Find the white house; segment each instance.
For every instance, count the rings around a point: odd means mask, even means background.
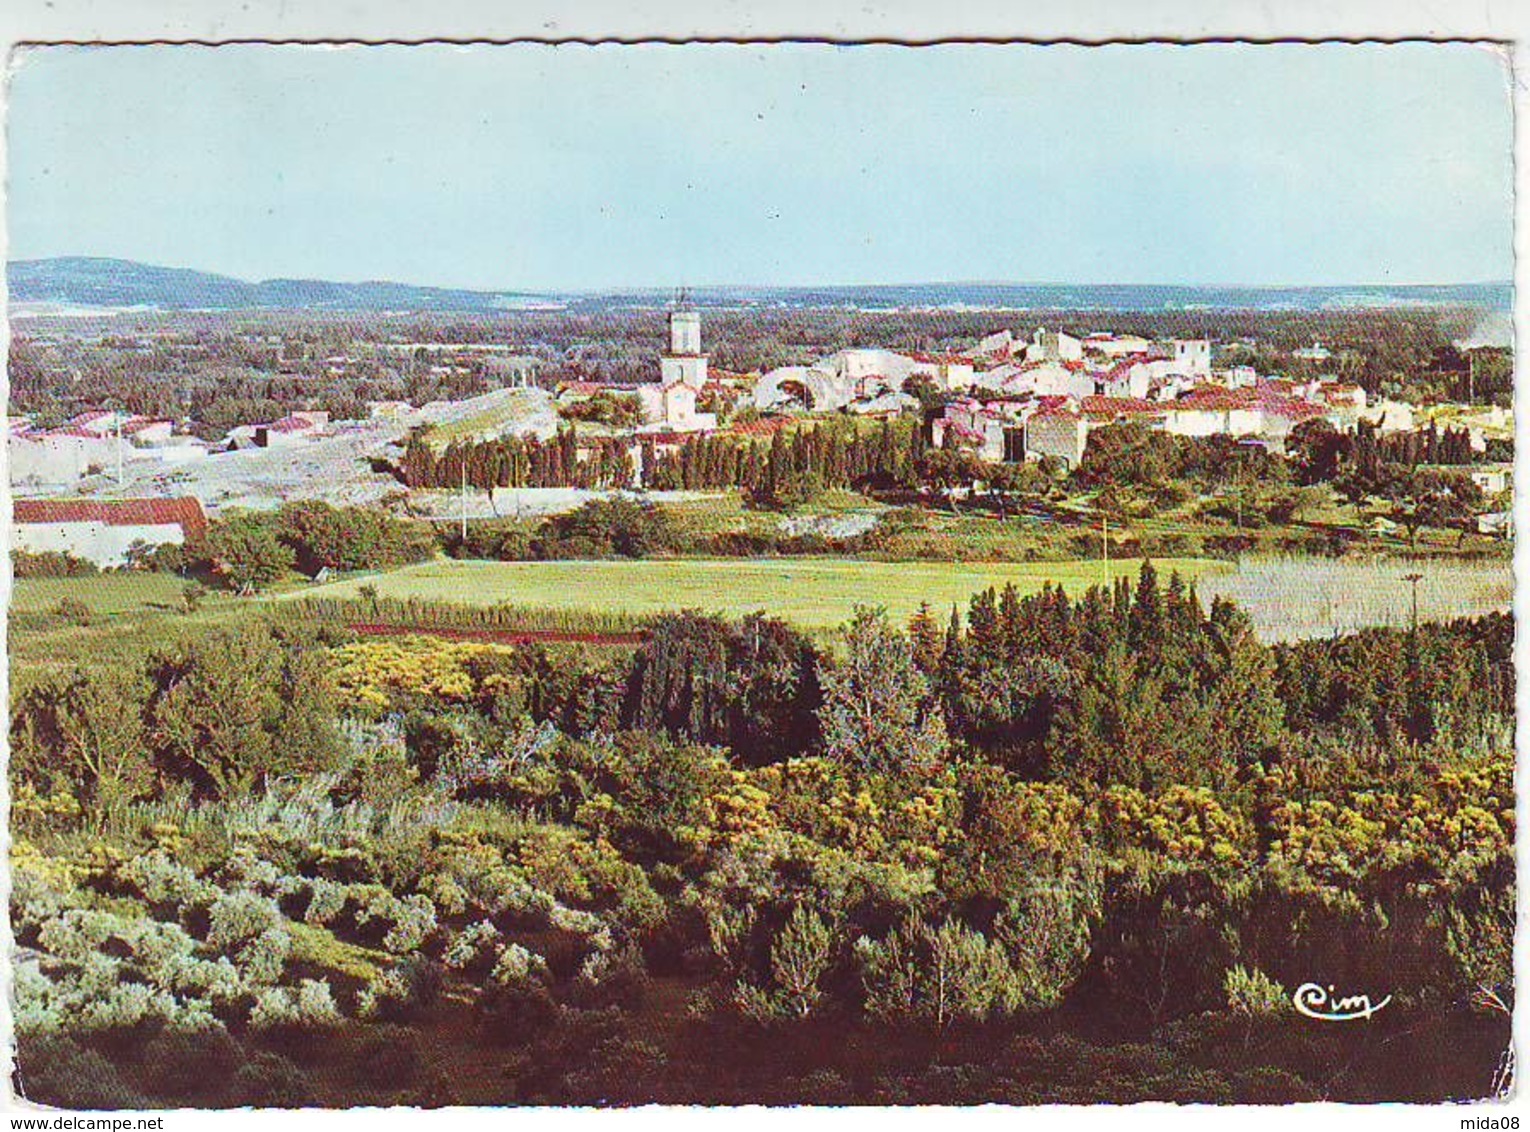
[[[1086,449],[1089,426],[1082,414],[1069,408],[1038,410],[1027,418],[1024,425],[1024,448],[1026,457],[1038,459],[1049,457],[1059,460],[1069,469],[1077,467]]]
[[[972,359],[961,355],[943,354],[913,354],[910,359],[914,364],[912,375],[930,377],[940,389],[950,392],[960,392],[972,388],[974,381],[975,367]]]
[[[151,548],[167,544],[182,545],[205,537],[207,521],[200,502],[194,496],[171,499],[76,500],[20,499],[13,503],[12,548],[34,553],[57,552],[87,560],[104,569],[126,565],[130,549],[137,545]]]
[[[1224,370],[1214,371],[1212,375],[1212,380],[1230,389],[1235,389],[1251,388],[1258,383],[1258,375],[1253,366],[1235,366]]]
[[[1037,397],[1058,396],[1080,398],[1095,394],[1095,376],[1079,366],[1050,361],[1019,366],[1000,367],[977,378],[981,384],[1015,394],[1029,394]]]
[[[1477,528],[1479,533],[1503,537],[1512,537],[1514,532],[1514,519],[1512,511],[1488,513],[1477,516]]]
[[[1133,335],[1118,335],[1107,332],[1098,332],[1088,335],[1082,342],[1085,353],[1099,355],[1107,359],[1121,359],[1133,355],[1147,353],[1152,345],[1148,339]]]
[[[1377,426],[1382,433],[1399,432],[1412,432],[1415,427],[1415,415],[1413,406],[1407,403],[1384,399],[1367,407],[1367,410],[1358,416],[1368,423]]]
[[[716,429],[716,414],[697,412],[697,389],[684,380],[674,380],[667,383],[653,383],[636,386],[636,391],[644,416],[645,428],[673,432],[701,431]]]
[[[778,410],[794,408],[817,412],[835,411],[849,404],[858,395],[855,383],[838,372],[817,365],[779,367],[760,376],[750,396],[754,406],[762,410]]]
[[[1168,356],[1167,360],[1172,366],[1171,372],[1198,379],[1207,380],[1212,376],[1210,342],[1206,339],[1183,340],[1179,339],[1171,339],[1163,344]]]
[[[1005,330],[983,337],[968,355],[974,357],[1007,357],[1013,352],[1015,339],[1010,331]]]
[[[1492,496],[1501,493],[1507,489],[1512,481],[1512,464],[1488,465],[1472,468],[1469,473],[1470,479],[1485,496]]]
[[[1049,331],[1042,327],[1038,327],[1034,334],[1025,354],[1027,360],[1035,362],[1053,362],[1080,361],[1083,356],[1083,341],[1060,331]]]
[[[13,432],[7,441],[11,481],[56,484],[70,483],[113,466],[120,454],[126,460],[128,446],[114,437],[106,437],[75,428],[68,428],[42,432]]]
[[[1105,396],[1116,398],[1146,398],[1151,390],[1153,381],[1153,367],[1140,356],[1118,361],[1112,368],[1097,375],[1098,392]]]

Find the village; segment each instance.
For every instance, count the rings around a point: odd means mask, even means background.
[[[93,407],[49,429],[20,414],[9,423],[10,478],[17,497],[16,545],[24,550],[72,552],[104,568],[124,565],[129,545],[178,542],[188,534],[175,524],[137,521],[162,503],[213,515],[233,507],[270,508],[291,500],[319,499],[338,505],[378,505],[400,496],[401,484],[382,467],[414,436],[441,445],[520,437],[546,442],[567,430],[581,463],[615,446],[626,451],[635,490],[644,484],[643,461],[671,455],[699,437],[765,438],[795,424],[831,419],[912,420],[932,448],[963,453],[986,465],[1042,462],[1062,474],[1079,467],[1100,429],[1126,424],[1182,438],[1220,437],[1282,457],[1295,428],[1320,421],[1340,434],[1402,435],[1429,428],[1458,430],[1470,440],[1472,480],[1485,498],[1501,497],[1510,485],[1512,462],[1486,459],[1490,440],[1503,446],[1513,437],[1512,411],[1498,406],[1439,404],[1424,407],[1390,397],[1369,397],[1361,386],[1322,372],[1298,379],[1258,371],[1244,359],[1246,344],[1099,332],[1077,336],[1055,329],[998,330],[958,352],[933,353],[862,347],[841,349],[814,362],[742,374],[710,367],[699,312],[680,301],[666,313],[667,335],[650,381],[539,380],[540,359],[493,343],[387,343],[374,352],[422,361],[432,380],[449,383],[487,375],[489,392],[415,405],[398,397],[364,402],[365,417],[335,419],[325,410],[294,408],[275,419],[237,423],[212,440],[179,421]],[[545,513],[573,508],[591,493],[522,488],[516,509]],[[448,517],[499,515],[491,500],[437,502]],[[1479,532],[1507,536],[1512,519],[1506,508],[1478,516]],[[343,382],[358,359],[341,353],[323,359],[330,376]],[[1331,356],[1320,342],[1296,351],[1309,373]]]

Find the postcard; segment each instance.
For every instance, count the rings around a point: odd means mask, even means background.
[[[12,57],[7,109],[11,1103],[64,1110],[570,1106],[978,1106],[1481,1102],[1511,1095],[1515,854],[1513,109],[1506,47],[1479,43],[685,42],[30,44]]]

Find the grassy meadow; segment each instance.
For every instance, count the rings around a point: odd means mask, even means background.
[[[849,619],[856,605],[883,605],[897,621],[906,620],[924,601],[943,614],[954,604],[964,611],[972,593],[1013,582],[1022,593],[1036,592],[1048,580],[1076,594],[1107,578],[1107,568],[1099,562],[958,564],[929,562],[892,563],[843,559],[784,558],[780,559],[701,559],[527,562],[439,561],[308,588],[305,597],[354,597],[369,583],[384,597],[615,612],[642,615],[689,608],[735,616],[762,610],[808,629],[832,628]],[[1173,569],[1191,579],[1228,566],[1211,560],[1177,559],[1155,563],[1165,577]],[[1110,563],[1108,577],[1136,577],[1140,562],[1128,560]]]
[[[881,605],[903,622],[926,600],[941,618],[982,589],[1011,583],[1027,594],[1049,581],[1076,595],[1106,579],[1106,567],[1098,561],[998,562],[900,562],[794,557],[753,559],[674,559],[519,562],[437,560],[384,573],[355,575],[319,586],[292,579],[253,599],[211,589],[192,613],[182,607],[185,579],[163,574],[119,573],[77,578],[19,579],[13,587],[9,632],[13,684],[59,668],[134,656],[192,626],[221,621],[296,598],[356,600],[369,585],[384,599],[483,607],[515,607],[518,623],[532,624],[543,610],[552,626],[559,614],[589,614],[587,628],[624,628],[652,614],[688,608],[734,616],[762,610],[819,635],[846,622],[857,604]],[[1405,575],[1419,572],[1419,619],[1432,622],[1512,607],[1513,573],[1507,560],[1332,560],[1307,557],[1250,557],[1235,563],[1210,559],[1154,558],[1162,578],[1174,570],[1195,582],[1204,602],[1221,595],[1248,610],[1261,637],[1268,641],[1324,637],[1369,626],[1404,626],[1411,617],[1411,587]],[[1109,577],[1136,577],[1140,559],[1113,560]],[[85,617],[66,615],[59,608],[66,599],[83,604]]]
[[[142,572],[105,574],[73,578],[17,579],[13,589],[10,611],[13,618],[34,614],[46,614],[62,601],[71,599],[85,603],[93,614],[101,616],[179,607],[186,581],[172,574]]]

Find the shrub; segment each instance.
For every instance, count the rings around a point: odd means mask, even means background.
[[[539,529],[536,545],[544,558],[609,557],[641,558],[670,548],[676,539],[672,526],[666,515],[655,506],[621,497],[589,501],[573,512],[548,518]]]
[[[166,1029],[149,1040],[143,1051],[141,1077],[147,1091],[158,1100],[185,1101],[206,1096],[210,1089],[222,1090],[244,1058],[243,1050],[222,1025],[193,1029]]]
[[[942,762],[949,748],[942,715],[932,710],[930,681],[916,666],[909,638],[890,624],[884,610],[857,606],[853,620],[843,628],[844,658],[820,673],[824,702],[818,713],[825,752],[831,759],[859,769],[894,773],[926,771]]]
[[[366,987],[358,998],[357,1010],[362,1017],[401,1022],[407,1021],[435,1004],[439,997],[444,980],[441,966],[428,958],[416,956],[402,962]]]
[[[382,941],[385,949],[396,954],[406,955],[417,951],[425,940],[436,928],[437,922],[435,909],[427,897],[416,893],[393,902],[393,922]]]
[[[1011,1008],[1022,1010],[1046,1009],[1055,1005],[1078,978],[1090,953],[1090,921],[1099,914],[1098,883],[1086,878],[1046,877],[1010,902],[994,923],[994,936],[1003,949],[1009,970],[1007,995],[1012,997]]]
[[[298,1067],[286,1058],[273,1052],[262,1051],[238,1070],[233,1081],[232,1094],[235,1103],[243,1106],[293,1108],[304,1107],[314,1102],[314,1092],[307,1078]]]
[[[278,929],[285,921],[274,900],[251,892],[222,892],[214,901],[210,911],[210,925],[206,941],[211,947],[236,952],[268,931]]]
[[[332,765],[341,750],[326,662],[316,643],[273,624],[247,620],[187,636],[175,645],[152,654],[149,665],[154,690],[149,713],[162,760],[177,779],[191,783],[196,791],[224,799],[241,797],[277,776],[322,770]]]
[[[146,1108],[146,1099],[126,1084],[114,1066],[98,1052],[81,1046],[68,1037],[55,1034],[31,1034],[17,1031],[16,1069],[21,1095],[30,1100],[67,1108],[105,1110]]]
[[[13,574],[17,579],[95,576],[99,571],[94,563],[65,552],[47,551],[35,553],[16,549],[12,551]]]
[[[245,512],[234,512],[211,523],[208,538],[208,551],[214,570],[236,590],[247,593],[263,589],[289,572],[295,564],[292,550],[282,542],[276,524],[270,516]]]
[[[434,554],[437,546],[428,526],[414,521],[398,519],[377,508],[335,507],[314,499],[285,504],[275,515],[279,540],[291,550],[298,568],[311,575],[323,569],[342,570],[382,569],[427,559]]]
[[[546,961],[538,954],[517,943],[510,943],[502,949],[475,1007],[480,1025],[498,1040],[523,1042],[536,1033],[552,1025],[559,1012],[548,984],[550,975]]]
[[[614,1006],[630,1011],[640,1009],[647,997],[650,982],[641,951],[634,946],[629,945],[612,952],[597,952],[586,959],[572,988],[572,1001],[581,1008],[592,1009]]]
[[[255,1030],[284,1029],[312,1030],[338,1026],[342,1020],[333,998],[329,983],[323,980],[303,979],[298,987],[266,987],[257,991],[255,1004],[249,1018],[249,1025]]]
[[[504,941],[491,921],[483,920],[469,926],[453,936],[442,957],[442,962],[448,969],[468,971],[483,967],[496,961]]]
[[[70,597],[60,600],[53,608],[54,615],[79,626],[85,627],[90,625],[94,618],[93,611],[87,603],[77,598]]]
[[[1282,986],[1257,968],[1246,968],[1239,964],[1227,969],[1223,981],[1229,1009],[1235,1014],[1251,1017],[1270,1015],[1283,1011],[1287,1004],[1286,992]]]
[[[924,1019],[944,1028],[957,1020],[982,1021],[995,1014],[1010,1012],[1035,999],[1036,993],[1013,969],[1002,943],[949,918],[936,928],[910,917],[882,942],[863,937],[856,941],[856,954],[860,962],[867,1012],[882,1019]]]
[[[394,1090],[411,1088],[421,1079],[427,1064],[420,1048],[420,1041],[415,1031],[391,1024],[384,1024],[369,1029],[368,1035],[358,1046],[356,1060],[369,1080],[384,1083]]]
[[[198,877],[190,868],[171,859],[163,849],[157,849],[130,859],[123,867],[122,874],[151,906],[168,911],[209,906],[219,897],[217,885]]]
[[[108,811],[145,793],[152,784],[153,771],[144,724],[144,714],[149,688],[141,673],[127,666],[78,668],[30,686],[12,707],[12,731],[18,750],[18,767],[37,782],[65,783],[80,801]]]
[[[814,912],[799,906],[793,912],[771,949],[771,971],[783,1007],[788,1014],[803,1018],[811,1014],[823,995],[818,983],[830,962],[834,941],[834,934],[830,925]]]
[[[501,950],[490,977],[493,983],[505,986],[515,985],[544,979],[547,975],[547,964],[541,956],[517,943],[511,943]]]
[[[271,986],[279,980],[292,944],[291,938],[279,909],[272,899],[247,892],[222,893],[211,907],[208,946],[227,952],[249,987]]]

